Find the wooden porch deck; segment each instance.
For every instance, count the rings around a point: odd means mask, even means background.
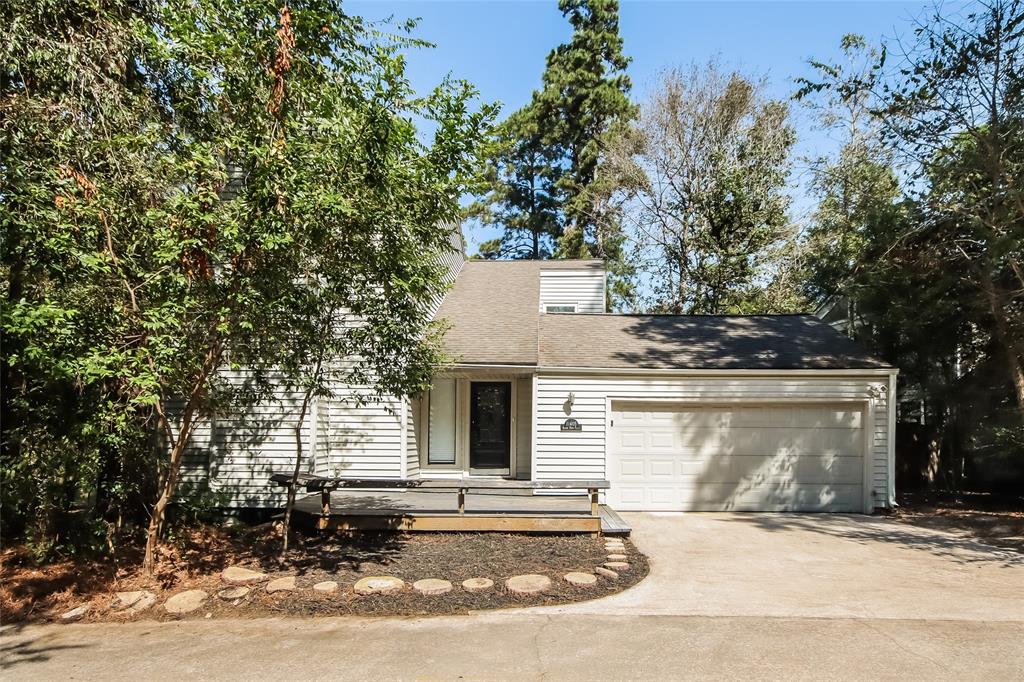
[[[297,521],[307,521],[322,529],[355,530],[558,532],[586,532],[613,535],[628,535],[631,529],[609,506],[600,505],[598,518],[592,515],[590,498],[585,495],[533,495],[532,491],[514,490],[474,490],[465,495],[464,513],[458,513],[458,494],[456,490],[433,489],[383,490],[343,489],[330,492],[330,513],[326,518],[322,514],[321,494],[306,495],[296,500]]]

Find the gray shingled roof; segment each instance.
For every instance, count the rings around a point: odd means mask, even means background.
[[[447,294],[436,315],[436,319],[445,319],[451,326],[445,336],[446,349],[458,362],[470,364],[514,364],[533,365],[537,364],[539,300],[539,261],[470,261],[465,262],[451,289]]]
[[[651,369],[843,369],[882,368],[890,366],[871,356],[857,344],[812,315],[718,316],[580,314],[544,314],[540,316],[539,365],[552,367],[640,368]]]
[[[601,261],[553,261],[466,261],[453,286],[438,309],[437,318],[447,320],[451,326],[445,337],[446,348],[460,364],[511,364],[553,367],[680,369],[851,369],[888,367],[828,325],[811,315],[765,316],[682,316],[539,313],[540,270],[603,266]]]

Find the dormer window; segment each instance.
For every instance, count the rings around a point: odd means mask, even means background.
[[[570,304],[560,303],[554,304],[546,304],[543,310],[547,313],[577,313],[577,306],[574,302]]]

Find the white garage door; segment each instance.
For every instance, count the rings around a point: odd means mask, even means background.
[[[618,510],[665,511],[713,510],[772,511],[860,511],[864,510],[863,485],[864,475],[862,410],[856,405],[759,406],[751,405],[698,407],[666,404],[612,403],[612,422],[608,442],[609,505]]]

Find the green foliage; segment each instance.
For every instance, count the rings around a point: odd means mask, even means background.
[[[1021,453],[1014,434],[1020,432],[1024,410],[1024,273],[1020,265],[1024,252],[1024,185],[1018,180],[1024,173],[1024,77],[1020,68],[1024,35],[1024,5],[1017,0],[999,0],[958,16],[938,10],[918,23],[911,42],[875,52],[854,36],[846,39],[847,65],[817,65],[821,80],[803,82],[799,95],[824,104],[826,125],[845,124],[847,142],[838,158],[817,165],[815,186],[821,199],[809,237],[809,293],[819,299],[837,298],[850,307],[853,333],[872,345],[902,369],[900,391],[925,407],[921,415],[946,485],[960,486],[967,454]],[[886,54],[904,55],[894,67]]]
[[[822,157],[811,160],[811,190],[819,201],[805,234],[804,255],[806,270],[803,287],[810,299],[820,304],[840,296],[848,296],[855,287],[865,297],[871,289],[882,285],[878,273],[863,272],[865,265],[873,263],[907,227],[907,207],[896,171],[893,150],[882,143],[881,122],[872,113],[870,93],[865,86],[873,77],[880,53],[870,48],[861,36],[849,35],[840,40],[846,63],[837,66],[811,62],[826,80],[798,79],[801,87],[795,96],[816,113],[821,127],[837,134],[844,142],[835,158]],[[868,251],[882,244],[882,252],[868,258]]]
[[[486,258],[522,258],[537,259],[550,257],[562,230],[562,215],[555,185],[556,174],[554,150],[545,141],[545,135],[535,107],[527,106],[512,114],[496,131],[496,139],[489,154],[489,162],[475,188],[481,198],[470,207],[468,213],[485,225],[500,226],[504,233],[498,238],[480,245],[480,254]]]
[[[619,33],[618,0],[560,0],[559,7],[573,27],[573,35],[568,43],[560,45],[548,55],[542,88],[531,103],[547,126],[546,139],[561,162],[556,169],[555,186],[559,195],[564,216],[564,233],[560,239],[557,253],[558,257],[581,258],[596,257],[614,261],[621,258],[617,227],[602,220],[589,190],[594,183],[600,161],[602,137],[618,124],[634,116],[636,106],[627,98],[632,84],[625,72],[629,59],[623,55],[623,42]]]
[[[788,277],[794,241],[787,214],[789,200],[785,186],[795,134],[788,121],[788,109],[783,103],[763,99],[756,82],[737,73],[725,74],[714,63],[685,72],[668,71],[636,123],[611,135],[599,185],[608,191],[607,204],[616,206],[634,239],[650,297],[645,306],[658,312],[715,314],[724,313],[785,312],[799,306],[795,283]]]
[[[52,502],[64,508],[96,487],[101,469],[151,496],[160,483],[151,539],[175,490],[181,458],[197,423],[228,403],[267,396],[270,369],[280,366],[299,383],[298,351],[317,347],[328,359],[357,353],[364,361],[334,374],[337,380],[373,384],[381,394],[404,395],[421,389],[440,355],[437,332],[422,311],[443,288],[440,267],[432,257],[450,238],[443,223],[453,218],[493,110],[473,107],[474,90],[463,82],[446,82],[422,98],[409,89],[402,49],[418,41],[385,33],[344,12],[335,0],[311,0],[286,4],[209,0],[152,4],[104,0],[99,2],[15,3],[4,10],[12,38],[4,46],[2,103],[5,381],[5,418],[4,477],[22,491],[40,485],[24,479],[29,461],[66,463],[41,473],[49,489],[75,477],[76,492],[38,502],[18,496],[25,517]],[[244,396],[223,379],[222,367],[253,367],[256,380]],[[171,451],[140,477],[136,459],[149,460],[155,433]],[[436,131],[429,143],[421,140],[411,120],[430,121]],[[67,437],[42,440],[56,420],[68,421]],[[360,320],[354,325],[313,313],[324,309]],[[54,397],[67,394],[72,413]]]
[[[623,53],[623,43],[618,28],[618,0],[560,0],[559,7],[574,29],[570,40],[549,52],[540,90],[534,92],[531,103],[508,117],[491,152],[489,165],[475,192],[481,198],[468,212],[485,224],[502,228],[502,237],[481,245],[481,255],[490,258],[600,258],[605,260],[612,275],[612,297],[620,300],[631,291],[628,280],[631,271],[625,259],[624,240],[617,213],[605,208],[597,183],[605,134],[632,117],[636,109],[627,96],[632,85],[625,70],[630,60]]]

